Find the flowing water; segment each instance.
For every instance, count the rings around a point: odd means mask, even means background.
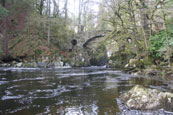
[[[51,69],[17,68],[1,68],[0,71],[0,114],[5,115],[5,114],[22,115],[44,115],[42,114],[60,115],[116,115],[119,111],[118,105],[116,100],[120,95],[128,90],[137,84],[143,85],[148,87],[155,88],[165,91],[170,91],[168,84],[161,81],[143,77],[129,75],[125,74],[120,71],[98,67],[90,67],[86,68],[71,68]]]

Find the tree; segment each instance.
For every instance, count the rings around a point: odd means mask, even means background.
[[[103,3],[100,3],[99,6],[99,11],[97,17],[97,29],[102,30],[106,30],[107,29],[107,25],[108,25],[105,20],[107,19],[107,14],[105,6],[104,8],[104,1],[102,1]]]
[[[68,10],[67,6],[68,4],[68,0],[65,0],[64,8],[65,18],[65,23],[67,21],[68,15]]]
[[[51,5],[51,0],[47,0],[47,4],[48,14],[48,39],[47,37],[48,47],[50,44],[50,20],[51,10],[50,3]]]
[[[1,29],[3,38],[2,36],[2,49],[6,57],[8,56],[8,32],[7,28],[8,30],[7,25],[7,16],[6,15],[2,17],[2,24]],[[2,0],[1,3],[2,1],[2,6],[5,8],[7,8],[7,0]]]
[[[1,20],[3,16],[7,16],[8,14],[8,10],[2,6],[2,1],[0,0],[0,18]]]
[[[133,43],[132,41],[133,45],[136,55],[137,59],[139,59],[139,56],[137,44],[137,28],[135,14],[135,10],[133,8],[133,0],[132,2],[129,0],[128,3],[128,7],[129,11],[130,21],[131,21],[133,26],[132,25],[133,29],[132,28],[134,36],[132,39]]]
[[[165,31],[166,36],[164,37],[166,37],[167,49],[167,53],[168,63],[168,67],[171,67],[171,57],[170,44],[169,46],[170,43],[168,37],[168,29],[166,23],[166,16],[167,16],[165,12],[165,3],[163,3],[162,8],[163,19]]]
[[[78,5],[79,9],[78,13],[79,11],[78,16],[78,33],[82,31],[81,21],[82,11],[83,4],[83,0],[79,0],[79,7]]]
[[[38,9],[40,15],[43,15],[44,4],[45,0],[39,0],[37,4],[35,5],[37,5],[37,9]]]
[[[59,4],[60,0],[53,0],[54,9],[53,10],[53,16],[56,17],[60,15],[59,13],[60,13],[59,9],[60,11],[59,6]],[[56,1],[57,1],[57,2],[56,3]]]

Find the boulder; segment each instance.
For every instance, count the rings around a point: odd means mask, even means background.
[[[30,62],[32,63],[28,63],[32,66],[30,67],[36,67],[34,68],[38,67],[38,64],[35,62]]]
[[[167,106],[172,106],[172,102],[170,101],[173,101],[173,93],[158,91],[160,90],[154,89],[146,88],[142,86],[138,85],[135,86],[129,91],[123,94],[120,98],[125,104],[129,109],[142,110],[150,110],[154,109],[165,108],[165,104]]]
[[[162,71],[152,69],[148,68],[150,69],[145,69],[144,71],[145,75],[152,76],[156,76],[160,74],[161,72]]]
[[[14,65],[18,63],[16,61],[12,61],[11,64]]]
[[[142,69],[145,68],[144,64],[145,66],[143,59],[137,60],[139,59],[130,59],[128,64],[125,65],[125,68],[130,68],[128,67],[132,68],[131,67]]]
[[[18,64],[17,62],[16,67],[22,67],[23,63],[21,62],[19,63]]]
[[[42,62],[37,62],[37,66],[41,68],[46,68],[46,67],[48,63],[44,62],[46,63]]]
[[[0,65],[0,67],[10,67],[11,65],[7,63],[4,63]]]
[[[126,106],[124,104],[120,99],[116,99],[120,112],[117,113],[117,115],[172,115],[173,113],[169,111],[165,111],[164,109],[150,110],[145,110],[147,111],[143,110],[136,110],[130,109]]]
[[[54,64],[55,68],[63,67],[64,63],[61,61],[56,62]]]
[[[136,63],[137,61],[137,59],[130,59],[129,62],[130,65],[132,65]]]

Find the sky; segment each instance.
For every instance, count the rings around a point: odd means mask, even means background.
[[[75,14],[75,18],[78,14],[79,9],[78,5],[79,7],[79,0],[68,0],[69,4],[68,2],[68,6],[69,12],[68,10],[69,16],[74,16]],[[89,8],[90,9],[94,12],[98,12],[99,8],[98,9],[98,4],[95,3],[95,4],[90,5]],[[65,6],[64,5],[65,0],[60,0],[60,7],[61,9]],[[98,3],[98,2],[102,0],[91,0]]]

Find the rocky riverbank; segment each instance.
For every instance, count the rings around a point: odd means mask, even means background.
[[[122,70],[127,73],[129,74],[136,75],[143,75],[151,77],[156,77],[162,79],[173,80],[173,67],[169,67],[164,64],[165,65],[156,65],[148,61],[147,63],[146,61],[142,59],[140,60],[134,59],[130,59],[128,63],[122,67]]]
[[[67,67],[71,67],[70,64],[62,62],[63,61],[51,62],[38,62],[34,61],[26,62],[19,62],[13,61],[9,63],[2,63],[1,62],[0,67],[15,67],[19,68],[24,67],[25,68],[29,67],[38,68],[60,68]]]

